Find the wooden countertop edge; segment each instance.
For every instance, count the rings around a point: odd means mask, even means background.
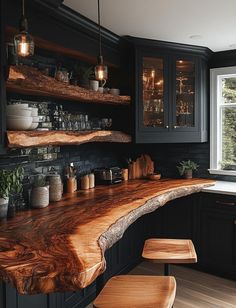
[[[142,205],[131,211],[126,215],[121,217],[117,220],[104,232],[101,235],[98,239],[98,244],[101,250],[101,262],[94,265],[94,266],[77,273],[71,273],[68,275],[59,275],[66,282],[63,286],[58,283],[58,277],[56,276],[50,277],[50,273],[48,276],[40,276],[32,275],[32,277],[17,276],[13,276],[2,268],[0,268],[0,276],[4,281],[12,284],[17,290],[19,294],[31,294],[56,292],[73,291],[84,288],[91,284],[96,278],[106,270],[106,261],[104,255],[106,250],[110,248],[114,244],[122,237],[127,228],[139,218],[144,215],[152,212],[164,205],[169,201],[195,193],[200,192],[203,188],[214,185],[215,181],[211,180],[207,184],[205,179],[203,184],[187,184],[187,186],[170,188],[165,190],[161,194],[157,192],[157,196],[152,197]],[[35,286],[29,290],[26,283],[26,277],[29,284]],[[45,290],[43,286],[45,280]]]
[[[105,251],[114,245],[117,241],[121,239],[124,233],[130,225],[142,216],[146,214],[150,213],[163,206],[168,202],[172,200],[199,192],[201,192],[203,188],[208,187],[214,185],[214,181],[212,184],[196,184],[184,187],[179,188],[170,189],[162,194],[152,198],[149,200],[142,206],[132,211],[127,215],[122,217],[118,220],[112,225],[111,225],[109,229],[101,235],[98,241],[104,255]],[[114,240],[109,242],[108,238],[113,238],[109,235],[114,235]],[[126,226],[122,228],[124,221],[129,221]]]

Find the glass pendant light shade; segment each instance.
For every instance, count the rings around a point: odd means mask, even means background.
[[[25,13],[25,11],[24,0],[22,0],[22,16],[19,23],[19,32],[16,36],[15,34],[14,41],[15,51],[18,56],[22,57],[26,57],[30,56],[34,54],[34,41],[32,37],[28,32],[28,22],[24,15]]]
[[[16,50],[17,55],[22,57],[26,57],[30,56],[34,54],[34,42],[32,36],[30,35],[26,32],[22,32],[18,34],[14,37],[15,52]]]
[[[103,61],[102,56],[99,56],[98,59],[98,63],[95,68],[95,76],[96,80],[100,81],[103,82],[101,81],[106,81],[108,77],[108,70],[107,66],[103,64]]]

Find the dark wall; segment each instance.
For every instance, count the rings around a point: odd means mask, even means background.
[[[56,7],[49,3],[58,2],[60,1],[30,0],[32,1],[25,1],[26,5],[26,15],[29,25],[29,32],[35,36],[56,44],[78,51],[84,56],[90,58],[95,64],[98,53],[98,28],[97,24],[63,5]],[[111,64],[119,66],[120,62],[120,37],[105,28],[101,28],[104,59]],[[18,28],[18,24],[21,13],[21,1],[17,0],[4,0],[7,6],[7,12],[6,17],[7,21],[7,25],[14,28]]]
[[[212,57],[210,63],[210,68],[225,67],[231,66],[235,66],[236,64],[236,50],[231,50],[227,51],[215,52]]]

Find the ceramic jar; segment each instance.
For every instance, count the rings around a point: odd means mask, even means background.
[[[48,206],[49,204],[49,186],[44,186],[42,187],[33,187],[31,191],[31,207],[36,208],[43,208]]]
[[[48,176],[49,186],[49,200],[53,202],[60,201],[62,197],[63,191],[63,186],[60,175],[56,174],[53,174]]]

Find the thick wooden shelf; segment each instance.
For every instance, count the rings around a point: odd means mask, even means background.
[[[41,72],[35,68],[27,66],[21,66],[11,66],[8,80],[6,84],[7,91],[27,95],[46,97],[52,97],[56,99],[60,99],[69,101],[73,101],[89,103],[94,103],[116,105],[130,105],[130,96],[121,96],[109,94],[103,94],[82,88],[82,87],[70,85],[56,80],[53,78],[45,75]]]
[[[8,147],[11,148],[37,147],[52,145],[58,146],[67,145],[79,145],[84,143],[95,142],[108,142],[127,143],[131,142],[131,136],[125,133],[118,131],[110,131],[106,130],[104,131],[83,131],[79,132],[61,131],[7,131]]]

